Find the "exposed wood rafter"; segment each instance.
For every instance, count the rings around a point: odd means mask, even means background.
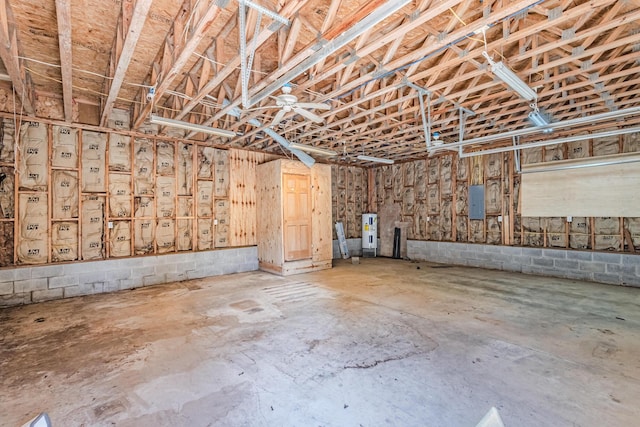
[[[112,48],[109,69],[109,76],[112,80],[107,80],[108,95],[103,108],[101,119],[101,123],[104,127],[112,111],[125,77],[130,62],[133,56],[136,45],[140,36],[150,8],[152,0],[137,0],[134,7],[132,3],[124,0],[121,5],[121,12],[118,23],[115,40]]]
[[[21,102],[22,107],[27,114],[35,115],[35,93],[32,84],[30,73],[26,70],[20,57],[21,53],[12,11],[10,6],[7,0],[0,0],[0,57],[5,65],[15,91]]]
[[[150,85],[155,86],[155,97],[159,100],[171,85],[200,43],[207,35],[207,30],[221,11],[218,2],[193,2],[189,0],[184,1],[181,12],[175,21],[153,66],[148,79]],[[134,129],[139,128],[151,111],[154,102],[147,102],[138,114],[133,125]],[[141,101],[146,99],[146,92],[144,89],[140,96]]]
[[[73,116],[73,94],[72,71],[72,61],[71,6],[71,0],[56,0],[56,12],[58,27],[58,35],[63,94],[64,113],[65,121],[71,123]]]

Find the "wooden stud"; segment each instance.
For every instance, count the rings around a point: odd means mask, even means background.
[[[71,16],[71,0],[56,0],[56,12],[58,28],[59,53],[60,57],[63,93],[64,115],[65,121],[71,123],[73,118],[73,105],[72,94],[73,90],[72,73],[72,41],[71,36],[72,30],[71,25],[72,21]]]
[[[46,125],[47,129],[47,150],[48,154],[47,165],[48,183],[47,200],[48,208],[47,219],[48,223],[47,244],[47,262],[52,263],[52,231],[53,225],[52,221],[53,215],[53,186],[51,165],[52,153],[52,129],[51,125]]]

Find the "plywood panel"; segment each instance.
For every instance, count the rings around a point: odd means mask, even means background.
[[[259,213],[257,216],[257,236],[259,259],[261,263],[273,266],[282,266],[284,262],[282,221],[282,215],[280,207],[282,204],[282,182],[280,172],[281,161],[275,161],[258,165],[257,170],[257,209]]]
[[[332,232],[331,203],[331,171],[329,165],[315,164],[311,171],[313,192],[312,221],[312,239],[313,249],[312,258],[314,262],[332,260]]]
[[[241,150],[230,150],[230,166],[229,199],[230,204],[229,209],[229,242],[230,246],[243,246],[256,244],[256,221],[257,217],[256,202],[256,170],[258,163],[255,153]]]
[[[522,174],[522,213],[526,216],[598,216],[605,217],[609,216],[636,217],[640,211],[640,197],[629,197],[637,192],[640,187],[640,162],[614,165]],[[592,159],[569,160],[554,162],[552,166],[565,165],[578,165],[597,161],[628,160],[632,159],[640,160],[640,155],[635,153],[609,156]],[[546,168],[549,164],[543,164],[535,167],[529,166],[523,167],[523,172],[533,171],[537,168]]]

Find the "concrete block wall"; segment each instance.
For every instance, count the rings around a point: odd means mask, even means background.
[[[351,239],[346,239],[349,252],[350,256],[362,256],[362,238],[349,238]],[[343,258],[340,251],[339,244],[338,240],[333,240],[333,259],[338,259]]]
[[[42,301],[128,289],[164,283],[258,270],[257,246],[252,247],[234,248],[200,252],[193,252],[143,257],[39,266],[27,266],[0,270],[0,307],[19,305]]]
[[[590,281],[611,284],[640,287],[640,255],[615,253],[539,248],[520,247],[444,242],[409,240],[407,249],[409,258],[417,260],[519,272],[531,274]]]

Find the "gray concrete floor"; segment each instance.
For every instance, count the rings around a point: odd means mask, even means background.
[[[359,266],[340,260],[332,270],[284,278],[257,272],[157,286],[149,288],[43,303],[0,311],[0,426],[17,426],[44,410],[58,426],[473,426],[492,405],[498,408],[507,427],[544,426],[631,426],[640,423],[640,289],[618,287],[484,270],[386,259],[362,259]]]

